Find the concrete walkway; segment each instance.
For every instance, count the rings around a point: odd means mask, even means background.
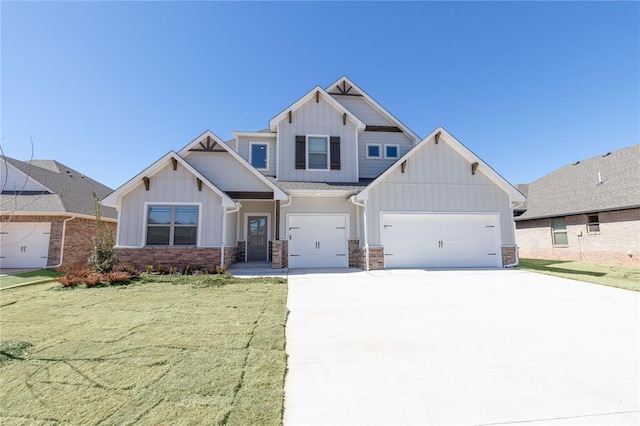
[[[288,372],[285,389],[284,425],[377,425],[425,424],[474,425],[484,424],[621,425],[640,424],[640,293],[617,289],[514,270],[457,271],[401,271],[290,274],[287,333]]]

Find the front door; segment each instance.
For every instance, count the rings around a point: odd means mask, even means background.
[[[268,259],[267,219],[267,216],[248,216],[247,221],[247,261],[267,261]]]

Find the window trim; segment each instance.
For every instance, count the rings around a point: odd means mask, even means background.
[[[552,243],[553,247],[569,247],[568,232],[566,222],[566,217],[554,217],[556,218],[551,218],[551,225]],[[564,230],[556,230],[554,227],[554,220],[557,219],[562,219],[564,222]],[[566,236],[567,243],[563,244],[560,244],[556,243],[556,234],[565,234]]]
[[[588,214],[587,217],[586,226],[587,234],[600,234],[600,225],[599,214]],[[590,226],[596,226],[598,230],[590,230]],[[592,218],[593,217],[597,218],[595,222],[590,222],[590,218]]]
[[[249,144],[249,162],[252,166],[258,170],[262,171],[266,171],[269,170],[269,143],[267,142],[250,141]],[[263,145],[266,147],[265,158],[265,168],[260,168],[254,165],[253,162],[253,146],[257,146],[255,145]]]
[[[383,153],[382,144],[374,143],[367,143],[366,145],[366,149],[365,153],[366,155],[366,159],[382,159],[383,157]],[[369,148],[372,147],[378,147],[379,156],[371,156],[369,153]]]
[[[385,144],[384,149],[384,159],[391,159],[395,160],[399,158],[400,158],[400,145],[398,144]],[[387,148],[389,147],[395,147],[397,151],[397,155],[395,157],[389,156],[387,154]]]
[[[145,202],[143,212],[143,225],[141,247],[201,247],[202,212],[203,202],[153,202]],[[195,246],[191,245],[173,245],[171,239],[169,245],[147,245],[148,227],[148,211],[150,206],[168,206],[172,207],[179,206],[194,206],[198,207],[198,221],[196,233],[196,242]],[[171,227],[175,227],[175,224],[172,224]]]
[[[306,162],[305,166],[307,171],[317,171],[321,172],[330,171],[331,160],[330,157],[330,135],[306,134],[305,137],[305,150]],[[326,141],[326,168],[322,169],[316,168],[310,168],[310,164],[309,157],[310,153],[309,144],[309,138],[324,138]]]

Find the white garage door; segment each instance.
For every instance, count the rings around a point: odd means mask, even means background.
[[[288,251],[289,255],[288,260],[290,268],[333,267],[348,267],[348,215],[341,214],[313,215],[292,214],[288,216],[288,235],[289,241]]]
[[[37,223],[5,223],[0,225],[0,268],[43,268],[47,266],[48,251],[51,223]]]
[[[385,268],[430,267],[501,267],[501,239],[498,213],[486,214],[396,214],[386,213],[381,215],[381,228]]]

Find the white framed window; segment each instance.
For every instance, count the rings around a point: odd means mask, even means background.
[[[397,144],[386,144],[384,148],[384,158],[387,159],[398,159],[399,157],[399,145]]]
[[[369,159],[378,159],[382,158],[382,148],[381,144],[366,144],[366,158]]]
[[[595,215],[588,215],[587,218],[587,233],[593,234],[598,233],[600,232],[599,221],[599,217],[596,213]]]
[[[262,142],[250,142],[250,147],[249,152],[250,162],[252,166],[259,170],[268,170],[269,148],[269,144]]]
[[[568,246],[568,237],[565,220],[564,216],[559,218],[552,218],[552,241],[554,246]]]
[[[307,170],[329,170],[329,136],[323,135],[306,135],[307,149]]]
[[[198,228],[200,220],[200,206],[192,204],[147,204],[145,216],[146,226],[146,233],[145,244],[151,246],[196,246],[198,241]]]

